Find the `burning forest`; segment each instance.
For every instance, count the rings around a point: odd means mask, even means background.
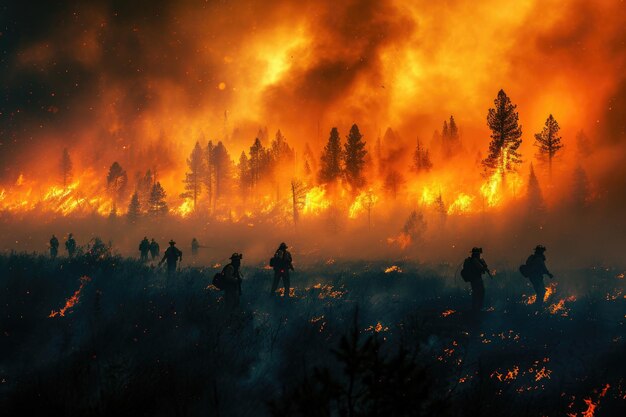
[[[599,416],[623,414],[626,389],[620,355],[624,352],[626,223],[623,213],[626,178],[626,3],[617,0],[517,1],[356,1],[137,1],[98,0],[86,3],[66,1],[0,5],[0,167],[0,298],[1,312],[0,410],[67,415],[141,414],[146,415],[540,415]]]

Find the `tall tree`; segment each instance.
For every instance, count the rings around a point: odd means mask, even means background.
[[[238,170],[238,179],[239,189],[241,193],[242,198],[245,202],[250,189],[250,163],[245,151],[242,151],[239,159]]]
[[[253,188],[257,186],[259,182],[261,177],[261,173],[263,169],[263,165],[265,158],[265,150],[262,144],[260,139],[257,137],[254,142],[249,151],[250,156],[249,160],[250,182],[251,187]]]
[[[560,128],[557,122],[554,118],[552,114],[550,114],[546,121],[542,132],[535,134],[536,146],[538,146],[541,159],[547,160],[550,177],[552,174],[552,163],[555,156],[559,150],[563,147],[559,133]]]
[[[331,130],[328,142],[323,151],[320,159],[321,167],[318,175],[320,183],[329,183],[338,179],[341,174],[341,166],[342,154],[340,138],[337,128],[333,127]]]
[[[167,214],[169,210],[167,204],[165,200],[166,196],[166,192],[161,185],[160,182],[156,182],[153,186],[151,191],[150,196],[148,203],[148,211],[151,216],[156,217],[162,216]]]
[[[71,158],[68,149],[64,147],[62,154],[60,165],[62,179],[63,183],[63,187],[66,188],[72,176],[72,170],[73,166]]]
[[[221,197],[226,191],[228,182],[230,181],[232,174],[232,163],[228,151],[224,145],[220,140],[214,149],[213,161],[215,176],[215,200]]]
[[[459,142],[459,132],[458,127],[453,116],[451,114],[449,121],[449,130],[448,134],[449,136],[450,142],[455,143]]]
[[[481,162],[487,174],[498,172],[505,178],[507,172],[514,171],[516,165],[521,163],[521,155],[518,150],[519,146],[521,145],[522,127],[518,122],[518,112],[504,91],[500,90],[497,97],[494,101],[495,107],[488,110],[487,123],[491,131],[491,140],[487,157]]]
[[[132,223],[136,223],[141,215],[141,206],[139,198],[139,195],[137,191],[135,191],[132,196],[128,207],[127,216],[128,221]]]
[[[534,169],[532,163],[530,167],[528,183],[527,188],[527,201],[529,214],[533,220],[538,220],[541,215],[545,210],[545,203],[542,194],[539,182],[535,174]]]
[[[301,181],[293,179],[291,182],[291,187],[292,205],[294,226],[296,229],[299,219],[299,212],[305,205],[306,194],[308,190],[307,186]]]
[[[181,197],[186,198],[191,198],[193,202],[193,209],[195,212],[197,205],[197,199],[201,192],[202,183],[206,176],[206,171],[207,167],[204,152],[197,141],[192,151],[192,152],[186,162],[189,170],[185,175],[184,186],[185,184],[185,192],[181,194]]]
[[[434,202],[435,210],[439,216],[440,220],[440,224],[443,226],[447,218],[447,212],[445,204],[443,200],[441,192],[440,192],[438,196],[435,200]]]
[[[156,177],[151,170],[147,170],[144,176],[138,174],[137,183],[137,191],[140,203],[143,211],[147,211],[148,206],[148,202],[152,188],[155,182]]]
[[[113,199],[114,205],[122,198],[128,182],[127,173],[121,166],[118,162],[114,162],[111,166],[107,175],[107,188]]]
[[[205,150],[205,167],[204,184],[207,191],[208,204],[211,208],[214,195],[214,182],[215,178],[214,155],[215,147],[212,141],[209,141]]]
[[[404,177],[396,170],[391,168],[385,178],[385,188],[392,196],[394,200],[397,198],[398,191],[405,181]]]
[[[289,146],[286,139],[279,129],[271,145],[271,150],[274,161],[280,164],[281,163],[292,162],[295,156],[294,150]]]
[[[430,159],[429,151],[423,147],[418,137],[413,157],[413,168],[416,172],[429,171],[432,167],[432,163]]]
[[[355,123],[351,128],[347,137],[347,141],[345,145],[344,156],[345,175],[348,183],[355,189],[362,187],[365,183],[365,179],[363,175],[363,171],[365,163],[365,157],[367,153],[365,147],[366,143],[362,139],[363,137],[359,130],[358,126]]]

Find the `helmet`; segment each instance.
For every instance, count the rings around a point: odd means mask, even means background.
[[[537,245],[535,248],[535,252],[544,252],[546,251],[546,247],[542,245]]]
[[[471,253],[473,254],[477,253],[479,254],[483,252],[482,248],[478,247],[474,247],[473,249],[472,247]]]
[[[285,244],[287,243],[282,242],[279,246],[279,249],[284,250],[288,248],[289,247]]]
[[[236,252],[231,255],[230,259],[233,260],[237,259],[238,260],[242,259],[243,255],[244,254],[236,253]]]
[[[170,245],[174,245],[177,243],[173,240],[170,240],[169,243]]]

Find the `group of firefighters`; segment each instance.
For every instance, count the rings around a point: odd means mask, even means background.
[[[484,274],[492,275],[482,255],[482,248],[474,247],[471,251],[471,256],[465,259],[461,273],[462,278],[471,285],[472,301],[472,310],[479,313],[484,307],[485,290],[484,283],[482,278]],[[241,294],[242,275],[240,270],[243,253],[232,253],[230,261],[216,277],[213,282],[220,290],[224,291],[224,299],[227,306],[231,308],[238,307]],[[535,305],[541,308],[546,290],[544,282],[544,275],[554,278],[545,265],[546,246],[538,245],[529,257],[524,265],[520,266],[520,272],[530,280],[536,293]],[[274,271],[274,277],[270,294],[275,295],[281,280],[283,284],[285,297],[290,297],[290,271],[294,271],[292,254],[288,251],[288,247],[283,241],[270,259],[269,265]],[[177,267],[182,261],[182,251],[177,248],[175,240],[170,240],[169,245],[158,265],[167,264],[168,277],[171,278],[175,275]],[[160,254],[160,246],[153,237],[150,241],[145,236],[139,245],[140,261],[147,262],[149,253],[154,261]],[[64,244],[70,258],[74,257],[77,246],[71,232]],[[50,240],[50,254],[53,259],[58,255],[59,242],[54,234]],[[197,239],[193,237],[191,245],[193,257],[197,255],[200,245]]]

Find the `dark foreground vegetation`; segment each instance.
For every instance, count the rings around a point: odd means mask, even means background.
[[[245,264],[241,312],[226,312],[220,293],[210,286],[214,267],[182,269],[175,280],[169,283],[163,270],[103,253],[86,253],[72,260],[25,254],[0,255],[0,408],[2,415],[125,416],[403,416],[407,415],[466,416],[591,416],[626,415],[625,282],[622,271],[598,267],[575,271],[556,271],[558,286],[539,315],[526,301],[531,290],[526,280],[514,271],[499,272],[494,280],[486,282],[488,311],[476,318],[469,314],[469,290],[449,265],[426,266],[416,264],[325,261],[302,269],[291,278],[296,291],[293,299],[270,298],[271,270]],[[68,299],[81,287],[77,304],[58,314]]]

